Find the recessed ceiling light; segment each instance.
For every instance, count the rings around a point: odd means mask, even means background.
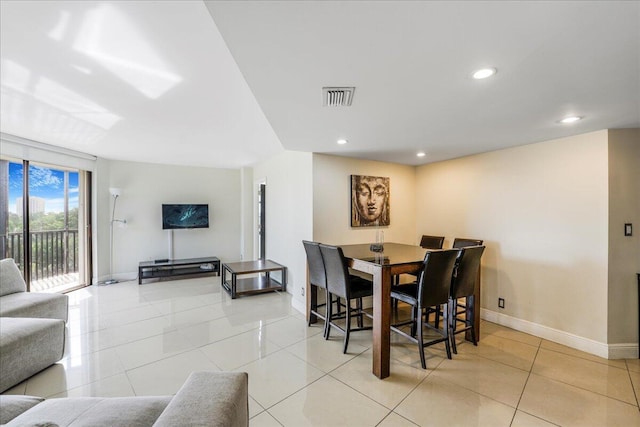
[[[417,153],[416,156],[419,157],[425,157],[426,155],[426,153],[421,151]]]
[[[342,145],[346,144],[348,141],[345,139],[338,139],[337,142],[337,144]]]
[[[560,123],[567,124],[575,123],[575,122],[579,121],[584,117],[576,116],[568,116],[570,117],[566,117],[560,120]]]
[[[480,69],[474,72],[473,74],[473,78],[476,79],[484,79],[492,76],[497,73],[497,69],[495,68],[483,68],[485,69]]]

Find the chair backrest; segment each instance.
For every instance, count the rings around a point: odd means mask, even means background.
[[[442,249],[445,237],[443,236],[436,236],[422,235],[420,243],[420,247],[427,249]]]
[[[453,274],[457,258],[459,254],[459,250],[450,249],[440,251],[428,252],[425,256],[422,269],[419,276],[418,297],[422,308],[429,307],[447,303],[450,295]]]
[[[484,246],[474,246],[461,249],[460,254],[456,263],[456,270],[452,286],[451,294],[453,298],[459,298],[469,296],[474,294],[474,289],[480,266],[480,260],[485,248]]]
[[[342,248],[323,244],[319,244],[324,262],[327,281],[327,290],[332,294],[346,299],[349,298],[349,274]]]
[[[2,296],[19,292],[26,292],[26,284],[21,273],[14,260],[10,258],[0,260],[0,296]]]
[[[307,241],[303,240],[302,242],[306,253],[309,270],[309,283],[314,286],[324,288],[326,289],[327,283],[324,263],[318,242]]]
[[[483,245],[483,240],[474,239],[462,238],[455,238],[453,244],[453,248],[463,248],[471,246],[479,246]]]

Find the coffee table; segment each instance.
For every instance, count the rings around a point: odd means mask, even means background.
[[[284,266],[271,260],[256,260],[252,261],[247,261],[222,264],[222,278],[221,282],[222,286],[231,296],[233,300],[239,295],[248,295],[281,290],[286,292],[287,272],[287,268]],[[281,277],[279,282],[269,274],[275,271],[281,271]],[[252,277],[237,278],[244,275],[252,275]],[[230,280],[227,279],[227,273],[230,273]]]

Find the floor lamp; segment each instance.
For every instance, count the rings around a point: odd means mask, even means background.
[[[109,188],[110,193],[113,199],[113,207],[110,220],[110,261],[109,280],[107,280],[103,283],[106,285],[118,283],[119,281],[113,278],[113,260],[114,238],[114,224],[117,223],[126,224],[126,220],[115,219],[115,215],[117,200],[120,195],[122,190],[119,188]]]

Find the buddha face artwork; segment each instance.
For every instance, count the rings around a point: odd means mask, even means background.
[[[389,187],[390,179],[387,177],[379,177],[364,175],[351,175],[351,195],[352,199],[351,216],[351,227],[379,226],[386,226],[390,225],[390,209],[389,198],[390,192]]]

